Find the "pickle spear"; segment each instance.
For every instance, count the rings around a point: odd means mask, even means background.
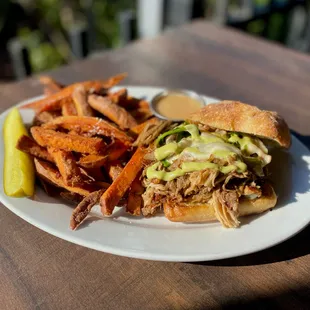
[[[28,135],[27,131],[24,125],[20,114],[17,108],[13,108],[6,117],[3,128],[4,150],[4,173],[3,177],[4,191],[7,196],[16,197],[32,196],[34,193],[35,174],[33,160],[29,155],[17,149],[16,147],[18,139],[23,135]]]

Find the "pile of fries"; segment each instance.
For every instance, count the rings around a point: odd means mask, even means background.
[[[147,149],[141,144],[136,142],[140,133],[148,126],[158,121],[152,115],[147,102],[137,98],[130,97],[125,87],[114,93],[109,89],[119,83],[127,74],[121,74],[104,81],[87,81],[65,86],[60,84],[49,77],[41,77],[40,81],[44,86],[46,95],[43,99],[24,105],[20,109],[34,109],[35,117],[30,132],[32,137],[23,136],[18,140],[17,148],[33,156],[37,178],[48,195],[58,196],[77,204],[71,216],[70,227],[75,230],[87,216],[93,206],[100,202],[101,210],[104,215],[111,215],[116,205],[125,207],[127,212],[133,215],[141,214],[143,188],[140,181],[141,172],[145,164]]]

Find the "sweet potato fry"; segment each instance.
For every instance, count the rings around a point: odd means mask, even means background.
[[[73,135],[77,135],[87,137],[94,137],[94,134],[90,132],[82,132],[78,129],[80,128],[75,128],[77,129],[68,131],[68,134]]]
[[[127,191],[125,194],[118,203],[118,207],[126,208],[128,203],[128,198]]]
[[[56,111],[60,114],[58,115],[62,115],[63,114],[58,112],[61,111],[62,113],[62,109],[63,105],[67,105],[68,104],[73,103],[72,97],[70,96],[66,96],[68,97],[61,98],[54,104],[48,108],[43,107],[42,109],[40,108],[34,108],[36,114],[41,114],[45,112],[49,112],[52,113]],[[62,92],[58,92],[45,98],[45,100],[49,100],[47,99],[50,98],[61,93]],[[24,109],[24,106],[22,106],[21,109]],[[43,98],[42,100],[44,100]]]
[[[106,148],[105,153],[106,153],[108,157],[107,158],[108,161],[114,161],[120,158],[128,149],[128,147],[122,143],[120,142],[116,142],[111,144]]]
[[[137,216],[141,215],[141,210],[143,202],[142,195],[144,191],[144,189],[141,183],[141,182],[140,178],[141,174],[140,172],[132,183],[129,190],[128,197],[128,203],[126,207],[126,211],[131,214]]]
[[[132,128],[131,127],[131,132],[132,132],[138,135],[142,132],[145,127],[150,124],[150,125],[153,124],[158,124],[160,120],[158,118],[154,117],[150,119]]]
[[[103,88],[107,89],[117,84],[128,75],[124,73],[115,76],[105,81],[87,81],[73,84],[64,88],[60,91],[48,97],[25,105],[20,108],[25,109],[33,109],[40,112],[51,110],[55,110],[61,108],[61,107],[65,100],[71,97],[72,93],[76,86],[81,85],[85,87],[86,91],[98,91]]]
[[[115,181],[119,175],[120,175],[124,168],[119,161],[113,161],[115,162],[110,162],[107,168],[108,173],[112,181]]]
[[[134,109],[136,108],[141,109],[145,109],[149,108],[149,102],[143,99],[136,98],[128,96],[127,101],[129,102],[129,106],[133,107]]]
[[[67,191],[63,191],[59,193],[60,197],[67,201],[67,202],[71,203],[75,205],[79,204],[83,199],[84,197],[76,193],[71,192]]]
[[[109,92],[108,95],[109,98],[111,98],[113,103],[120,105],[119,103],[127,99],[128,93],[126,88],[123,88],[113,93]]]
[[[61,116],[60,112],[58,111],[49,111],[51,112],[46,111],[44,112],[42,112],[35,115],[33,122],[33,126],[39,126],[46,123],[51,121],[57,117]]]
[[[58,170],[51,164],[35,158],[34,161],[36,171],[40,177],[42,177],[45,181],[54,185],[58,187],[63,188],[71,192],[73,192],[83,196],[86,196],[92,192],[97,190],[101,188],[98,185],[85,183],[83,185],[77,186],[69,186],[65,185],[61,176]]]
[[[45,96],[49,96],[55,93],[57,92],[53,91],[53,89],[52,89],[47,86],[45,86],[43,92]]]
[[[38,179],[39,181],[41,186],[45,192],[48,196],[54,197],[59,195],[59,188],[58,188],[51,184],[47,182],[39,176],[38,175]]]
[[[63,88],[63,85],[62,85],[56,81],[52,78],[48,76],[40,76],[39,79],[40,83],[44,85],[45,86],[44,91],[45,95],[50,95],[55,93],[59,91]]]
[[[88,104],[87,99],[88,96],[87,93],[85,89],[82,85],[78,86],[74,89],[72,96],[78,116],[94,116],[95,114],[90,105]]]
[[[105,181],[106,177],[105,176],[101,170],[100,168],[83,168],[84,172],[85,171],[89,178],[90,176],[93,180],[98,181]]]
[[[61,90],[64,86],[64,85],[56,81],[56,80],[49,76],[43,76],[45,75],[39,77],[39,79],[40,83],[45,86],[49,86],[49,87],[54,89],[55,92]]]
[[[104,154],[107,154],[105,155],[87,155],[83,157],[82,156],[78,162],[78,165],[85,168],[97,168],[101,167],[107,162],[115,161],[116,160],[124,154],[128,148],[123,143],[119,142],[115,142],[110,145],[105,149]]]
[[[112,184],[102,181],[97,181],[93,183],[95,184],[95,185],[102,189],[106,189]]]
[[[138,148],[123,170],[117,178],[102,196],[100,200],[101,210],[104,215],[111,215],[114,209],[114,208],[126,192],[136,177],[143,167],[144,163],[144,157],[147,153],[147,150],[144,148]]]
[[[50,129],[55,129],[59,127],[69,130],[77,130],[82,133],[93,133],[93,135],[101,135],[109,137],[113,137],[121,141],[127,145],[131,145],[132,139],[124,132],[115,127],[109,123],[99,118],[93,117],[71,116],[66,117],[60,117],[44,125],[45,128]]]
[[[105,143],[102,139],[98,138],[91,138],[75,135],[71,135],[64,133],[58,132],[40,127],[31,127],[31,133],[33,137],[39,145],[46,147],[51,147],[67,151],[72,151],[89,154],[100,154],[105,147]]]
[[[80,158],[80,160],[76,163],[79,165],[85,168],[98,168],[102,167],[105,162],[106,162],[108,155],[100,156],[102,155],[87,155],[85,156]]]
[[[48,147],[48,151],[49,153],[53,158],[55,163],[59,170],[65,184],[65,185],[72,186],[83,184],[84,181],[79,168],[76,164],[76,162],[72,152],[70,152],[50,147]]]
[[[23,135],[18,141],[16,147],[18,149],[35,157],[51,162],[53,162],[53,158],[52,157],[45,148],[39,145],[31,138],[27,136]]]
[[[125,88],[113,93],[109,93],[108,96],[112,98],[113,98],[113,102],[126,109],[127,110],[149,108],[149,104],[146,100],[128,96],[127,91]]]
[[[72,101],[68,101],[62,105],[62,116],[75,116],[77,115],[77,111],[74,103],[73,100]],[[43,113],[45,113],[44,111]]]
[[[149,118],[153,116],[153,115],[150,109],[148,107],[146,108],[139,108],[135,110],[130,111],[130,114],[136,119],[137,123],[142,123],[149,119]]]
[[[105,189],[101,189],[90,194],[83,199],[74,210],[71,216],[70,221],[70,227],[73,231],[74,230],[80,225],[87,216],[91,210],[93,206],[97,204],[102,194],[104,193]]]
[[[124,129],[128,129],[129,128],[137,125],[137,123],[133,116],[132,116],[123,108],[113,103],[111,99],[107,96],[103,97],[104,96],[91,95],[88,97],[88,101],[91,107],[99,112],[117,124],[120,128]]]

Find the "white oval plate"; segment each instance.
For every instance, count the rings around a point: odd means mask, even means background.
[[[280,199],[275,209],[258,216],[245,217],[241,219],[242,225],[237,229],[224,229],[219,223],[189,224],[169,222],[165,217],[161,215],[151,218],[138,218],[127,215],[121,209],[117,209],[111,218],[97,217],[99,209],[95,207],[93,214],[78,230],[73,232],[69,228],[69,220],[73,208],[54,198],[48,197],[42,190],[38,188],[34,199],[24,198],[11,198],[6,196],[3,191],[3,177],[1,172],[0,201],[17,215],[33,225],[53,235],[76,244],[112,254],[144,259],[166,261],[204,261],[234,257],[255,252],[275,245],[287,239],[302,230],[310,221],[310,152],[300,141],[293,137],[293,142],[289,153],[279,153],[274,155],[273,163],[274,177],[276,177],[275,187]],[[128,92],[133,96],[150,98],[164,89],[147,87],[130,87]],[[30,124],[33,114],[28,110],[22,110],[22,115],[25,122]],[[3,171],[3,139],[0,151],[0,170]],[[1,131],[8,110],[0,116]],[[205,97],[206,103],[218,101],[213,98]],[[34,98],[29,101],[39,98]]]

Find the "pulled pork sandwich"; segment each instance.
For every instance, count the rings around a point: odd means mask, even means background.
[[[275,112],[265,111],[244,103],[231,101],[223,101],[216,104],[211,104],[191,115],[187,121],[170,130],[165,132],[158,136],[153,153],[153,162],[146,167],[143,172],[143,183],[145,190],[143,195],[144,205],[142,211],[145,216],[153,215],[163,208],[166,217],[170,220],[176,222],[204,222],[218,220],[226,227],[239,227],[239,216],[260,213],[276,206],[277,197],[268,179],[267,166],[272,160],[267,147],[278,146],[285,148],[289,148],[291,141],[288,127],[284,120]]]

